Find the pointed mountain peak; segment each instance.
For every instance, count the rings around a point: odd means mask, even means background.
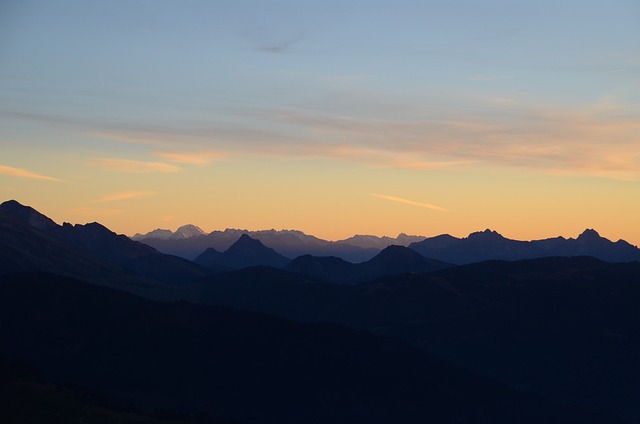
[[[586,229],[578,236],[577,240],[586,241],[590,241],[602,239],[598,232],[593,229]]]
[[[231,245],[227,250],[227,252],[248,251],[258,251],[273,250],[266,246],[259,240],[250,237],[247,233],[243,233],[236,242]]]
[[[54,221],[29,206],[25,206],[14,200],[10,200],[0,204],[0,217],[25,225],[27,225],[39,229],[45,229],[59,226]]]
[[[240,236],[238,240],[233,244],[223,253],[219,255],[212,254],[219,257],[215,258],[215,264],[227,266],[233,268],[240,268],[250,266],[265,265],[280,267],[291,261],[274,250],[266,246],[260,241],[252,238],[245,233]]]
[[[260,241],[251,237],[246,233],[243,233],[239,238],[236,243],[252,243],[257,245],[258,244],[262,244]]]

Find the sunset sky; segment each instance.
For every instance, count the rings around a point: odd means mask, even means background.
[[[633,0],[539,0],[304,1],[246,0],[53,1],[7,0],[0,2],[0,197],[32,206],[59,222],[100,222],[117,232],[129,234],[193,223],[208,231],[230,227],[250,229],[296,229],[327,239],[341,239],[357,233],[395,236],[401,232],[431,236],[444,233],[460,236],[489,227],[510,238],[535,239],[556,236],[575,237],[586,228],[596,228],[604,237],[640,245],[640,2]]]

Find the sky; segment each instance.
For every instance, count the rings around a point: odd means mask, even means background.
[[[258,229],[297,229],[332,241],[359,233],[396,236],[400,232],[430,236],[447,233],[460,237],[489,227],[510,238],[529,240],[556,236],[575,237],[588,227],[613,240],[623,239],[640,246],[640,3],[635,0],[564,0],[525,2],[513,0],[324,0],[126,0],[5,0],[0,3],[0,200],[16,199],[63,223],[100,222],[118,233],[131,234],[192,223],[207,231],[229,228]]]

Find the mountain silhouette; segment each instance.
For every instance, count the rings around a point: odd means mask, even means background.
[[[296,272],[325,281],[339,283],[359,283],[372,280],[380,277],[403,273],[426,272],[445,268],[452,265],[443,262],[426,258],[414,250],[401,246],[392,245],[387,247],[372,259],[358,264],[354,264],[335,257],[316,257],[309,255],[300,256],[289,263],[285,268],[289,271]]]
[[[335,241],[337,242],[334,243],[360,247],[366,249],[377,249],[381,250],[392,245],[407,246],[412,243],[421,241],[426,238],[422,236],[408,235],[404,233],[400,233],[396,238],[385,236],[380,237],[372,235],[355,235],[346,239]]]
[[[454,267],[425,257],[406,247],[391,246],[365,262],[351,263],[335,257],[300,256],[288,264],[286,270],[257,265],[235,271],[213,273],[201,266],[118,235],[98,223],[59,225],[30,207],[11,201],[0,204],[0,354],[27,359],[56,381],[67,381],[107,391],[116,398],[132,396],[143,405],[168,405],[191,412],[208,411],[219,417],[254,422],[521,422],[618,422],[614,417],[586,417],[582,408],[611,409],[637,423],[640,418],[639,314],[640,262],[610,263],[613,258],[637,253],[637,249],[622,240],[614,243],[589,229],[575,239],[556,238],[531,242],[512,241],[491,230],[471,234],[465,240],[446,235],[423,240],[432,251],[474,259],[481,253],[509,257],[562,251],[562,255],[515,261],[494,260]],[[251,261],[284,258],[251,236],[238,237],[224,252],[209,251],[210,257],[224,256],[240,268]],[[208,308],[205,304],[225,306],[321,324],[316,326],[221,308]],[[583,405],[570,411],[524,392],[531,391],[562,404]],[[161,304],[95,285],[106,286],[169,302]],[[612,255],[609,259],[577,256],[581,251]],[[473,374],[439,360],[434,364],[432,354],[470,370]],[[287,231],[287,237],[305,239],[305,235]],[[487,376],[501,383],[491,382],[476,375]],[[332,284],[326,281],[358,284]]]
[[[178,228],[175,232],[165,229],[161,229],[159,228],[145,234],[138,233],[131,237],[132,240],[139,241],[144,241],[148,239],[171,240],[180,240],[187,239],[192,237],[201,236],[206,234],[203,230],[196,226],[191,224],[187,224]]]
[[[157,228],[145,234],[136,233],[136,234],[130,238],[135,241],[144,241],[144,239],[159,239],[163,240],[171,238],[174,233],[170,230]]]
[[[452,265],[440,261],[429,259],[414,250],[402,246],[392,245],[385,249],[373,258],[365,263],[369,273],[378,276],[412,272],[427,272],[445,268]]]
[[[566,239],[562,237],[530,241],[519,241],[506,238],[494,231],[488,229],[482,232],[471,233],[467,238],[456,238],[449,235],[443,235],[426,239],[417,243],[412,243],[409,247],[427,257],[457,264],[465,264],[490,260],[520,260],[556,256],[592,256],[610,262],[624,262],[640,260],[640,249],[622,240],[614,243],[602,237],[594,230],[586,230],[576,239]]]
[[[248,235],[253,238],[274,249],[281,254],[287,257],[295,257],[307,254],[319,256],[336,256],[354,262],[366,261],[379,253],[380,249],[376,248],[365,248],[342,242],[331,242],[294,230],[268,230],[252,231],[237,229],[227,229],[223,231],[214,231],[208,234],[196,235],[186,238],[156,236],[151,233],[144,235],[137,234],[133,238],[151,246],[162,252],[179,256],[188,259],[193,260],[208,248],[213,248],[220,252],[224,252],[244,234]]]
[[[207,270],[185,259],[160,253],[150,246],[134,241],[123,235],[117,235],[97,222],[84,225],[58,224],[31,208],[14,201],[0,203],[0,274],[29,271],[41,271],[58,273],[112,286],[121,285],[134,289],[138,287],[154,287],[161,283],[178,284],[190,282],[207,274]]]
[[[622,262],[640,260],[640,249],[621,239],[614,243],[602,237],[594,230],[587,230],[576,239],[560,237],[530,241],[522,241],[509,239],[490,229],[469,234],[467,238],[459,238],[444,234],[433,237],[412,236],[401,233],[396,238],[367,235],[355,235],[349,238],[333,242],[325,240],[293,230],[269,230],[251,231],[235,229],[229,229],[199,235],[197,227],[188,225],[182,227],[197,228],[184,236],[177,237],[177,231],[168,235],[162,230],[155,230],[145,235],[136,234],[133,239],[144,242],[162,252],[193,260],[208,248],[213,248],[220,252],[227,250],[242,234],[246,234],[268,246],[285,256],[295,258],[306,255],[321,257],[334,256],[352,263],[368,261],[390,245],[408,246],[426,257],[452,264],[464,264],[492,260],[518,260],[538,258],[550,256],[593,256],[609,262]]]
[[[231,269],[238,269],[253,266],[270,266],[278,268],[282,267],[291,260],[272,249],[266,246],[258,240],[252,238],[245,233],[241,235],[235,243],[228,248],[225,252],[221,253],[212,248],[209,248],[196,258],[195,262],[201,265],[213,268],[225,267]]]
[[[23,228],[35,228],[41,230],[51,229],[57,227],[57,225],[54,221],[30,207],[21,205],[20,203],[14,200],[10,200],[0,204],[0,221],[6,225],[11,225]]]

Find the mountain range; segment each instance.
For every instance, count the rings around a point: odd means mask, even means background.
[[[387,247],[369,261],[354,264],[337,257],[320,257],[308,255],[300,256],[287,264],[284,269],[324,281],[350,284],[368,281],[385,276],[406,273],[423,273],[453,266],[445,262],[429,259],[411,249],[400,246],[392,245]]]
[[[512,240],[504,237],[495,231],[489,230],[471,233],[467,238],[459,238],[446,234],[433,237],[411,236],[402,233],[395,238],[366,235],[358,235],[339,241],[328,241],[293,230],[273,230],[251,231],[231,229],[202,234],[197,231],[180,230],[186,228],[198,228],[191,225],[181,227],[174,233],[168,230],[156,230],[144,235],[137,234],[133,239],[150,245],[162,252],[179,256],[193,260],[210,247],[219,252],[225,251],[244,234],[263,243],[285,257],[294,258],[304,255],[337,257],[349,262],[356,263],[370,260],[382,250],[392,245],[409,247],[426,257],[452,264],[464,264],[494,259],[511,260],[520,260],[554,256],[592,256],[608,262],[623,262],[640,260],[640,249],[623,240],[613,242],[599,235],[595,230],[587,229],[575,239],[560,237],[529,241]],[[196,234],[185,238],[184,234]],[[163,232],[161,237],[157,237],[158,232]]]
[[[194,259],[194,262],[212,269],[221,270],[238,269],[253,266],[270,266],[278,268],[282,267],[291,261],[291,259],[281,255],[258,240],[252,238],[246,234],[242,234],[235,243],[230,246],[226,251],[220,252],[213,248],[208,248],[202,253]]]
[[[472,233],[466,238],[458,238],[448,235],[442,235],[411,244],[409,247],[430,258],[457,264],[465,264],[495,259],[504,260],[520,260],[556,256],[591,256],[609,262],[627,262],[640,260],[640,249],[623,240],[614,242],[602,237],[594,229],[587,229],[575,239],[560,237],[530,241],[519,241],[506,238],[494,231],[488,229],[484,231]]]
[[[162,230],[158,229],[144,235],[137,234],[131,239],[146,243],[162,252],[180,256],[187,259],[193,260],[205,250],[211,248],[221,252],[226,250],[244,234],[263,243],[286,257],[293,258],[306,254],[317,256],[336,256],[352,262],[359,262],[371,259],[382,249],[392,244],[405,246],[413,242],[422,240],[422,237],[401,234],[396,238],[358,235],[341,241],[331,241],[323,240],[296,230],[268,230],[252,231],[236,229],[229,229],[188,237],[177,237],[168,230]]]
[[[0,204],[0,393],[26,390],[23,383],[4,385],[4,357],[29,362],[53,385],[70,385],[91,393],[98,391],[116,403],[136,403],[145,413],[164,407],[189,414],[207,413],[216,422],[361,422],[522,423],[554,422],[631,423],[640,421],[640,332],[640,262],[630,260],[638,250],[624,241],[610,242],[589,229],[574,240],[561,238],[532,242],[511,241],[490,230],[460,239],[446,235],[423,240],[408,247],[389,245],[366,261],[355,263],[333,256],[302,255],[291,259],[247,234],[242,234],[223,251],[202,252],[201,264],[167,254],[113,232],[97,223],[83,225],[59,224],[30,207],[11,201]],[[60,392],[44,388],[37,395],[28,390],[25,410],[46,410],[52,417],[61,401]],[[460,265],[419,254],[420,246],[463,263],[487,255],[491,260]],[[537,256],[545,252],[563,252],[567,255],[518,259],[522,255]],[[590,256],[573,256],[586,252],[608,255],[608,261]],[[16,408],[0,408],[0,422],[14,422],[3,414]],[[82,414],[63,422],[84,420]],[[625,263],[612,263],[627,254]]]

